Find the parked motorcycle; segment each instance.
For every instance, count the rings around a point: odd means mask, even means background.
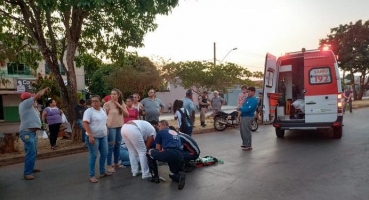
[[[238,115],[238,111],[234,111],[230,113],[226,113],[223,111],[218,111],[214,116],[214,128],[218,131],[223,131],[228,127],[239,128],[240,124],[237,119]],[[253,119],[250,126],[251,126],[251,131],[256,131],[258,128],[257,118],[253,118]]]

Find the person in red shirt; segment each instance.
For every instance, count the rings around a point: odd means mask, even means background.
[[[139,120],[139,113],[137,109],[133,106],[133,96],[129,96],[126,100],[127,112],[128,110],[129,115],[128,117],[124,117],[124,123],[127,123],[128,121],[135,120]]]

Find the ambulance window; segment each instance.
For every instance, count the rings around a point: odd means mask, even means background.
[[[272,69],[268,69],[266,75],[266,87],[270,87],[269,88],[273,87],[273,86],[274,70]]]
[[[309,78],[310,84],[314,85],[317,84],[328,84],[332,82],[332,78],[330,68],[328,67],[317,67],[319,68],[314,68],[309,71]]]

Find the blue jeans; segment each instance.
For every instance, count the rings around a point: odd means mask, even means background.
[[[80,129],[81,129],[82,137],[82,142],[85,143],[86,134],[84,133],[86,132],[84,128],[83,127],[83,123],[82,119],[77,119],[77,124]]]
[[[105,136],[101,138],[94,138],[95,140],[95,144],[93,145],[92,146],[89,142],[89,136],[86,136],[85,140],[89,150],[89,173],[90,177],[94,177],[95,175],[95,166],[98,150],[100,153],[100,158],[99,162],[100,166],[99,167],[100,171],[100,175],[105,173],[105,163],[107,156],[108,152],[107,141],[107,137]]]
[[[125,148],[121,147],[120,150],[120,160],[122,161],[121,164],[122,165],[126,166],[130,166],[129,153],[127,148]]]
[[[120,147],[122,140],[121,131],[121,127],[117,127],[115,128],[108,128],[108,152],[107,161],[107,165],[110,166],[112,165],[112,157],[114,153],[114,164],[118,164],[120,151]]]
[[[31,175],[33,172],[37,155],[37,139],[36,132],[22,131],[20,133],[20,137],[23,142],[24,142],[25,156],[25,160],[24,175]]]

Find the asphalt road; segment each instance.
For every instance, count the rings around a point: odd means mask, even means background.
[[[222,132],[217,132],[194,135],[202,151],[202,156],[211,155],[225,161],[221,164],[199,168],[188,174],[185,188],[181,191],[177,190],[176,185],[170,181],[167,174],[168,166],[160,166],[160,174],[169,181],[158,184],[150,183],[138,177],[132,177],[129,169],[120,169],[113,176],[101,179],[98,184],[93,184],[88,181],[88,154],[84,153],[37,161],[37,167],[42,169],[41,173],[36,174],[36,179],[31,181],[25,181],[22,177],[23,164],[17,164],[0,168],[0,200],[45,199],[55,200],[84,199],[143,199],[147,200],[186,199],[288,199],[332,199],[336,200],[361,199],[369,199],[369,125],[368,120],[369,108],[355,109],[353,114],[346,114],[344,120],[344,134],[342,139],[331,139],[332,131],[313,132],[305,131],[287,132],[284,139],[276,138],[273,128],[269,125],[261,125],[258,131],[253,133],[253,150],[249,152],[241,151],[239,131],[232,129]]]

